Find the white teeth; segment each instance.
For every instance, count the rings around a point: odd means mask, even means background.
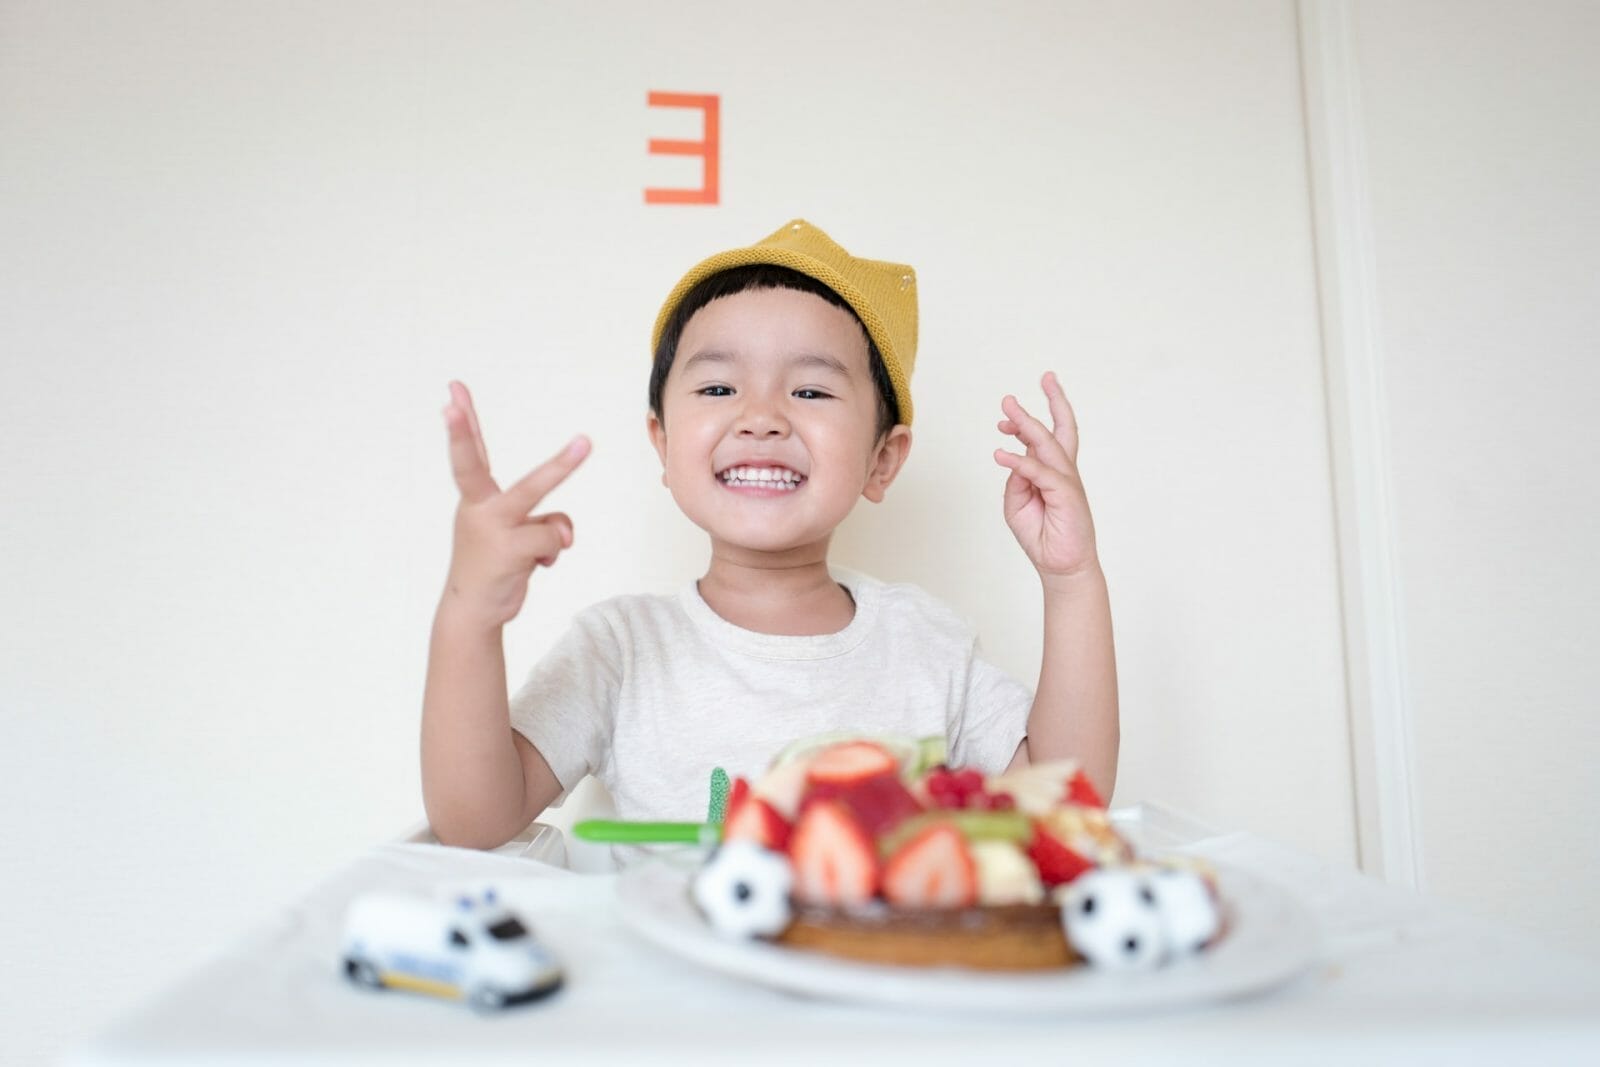
[[[728,469],[722,473],[721,478],[725,484],[738,487],[757,486],[790,489],[796,488],[804,480],[802,476],[788,469],[741,466]]]

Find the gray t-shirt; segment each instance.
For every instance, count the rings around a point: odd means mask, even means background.
[[[1023,685],[980,657],[974,632],[943,603],[912,584],[888,584],[841,569],[832,574],[855,598],[856,614],[843,631],[817,636],[769,635],[737,627],[713,612],[692,582],[676,595],[627,595],[603,601],[577,614],[570,629],[540,661],[511,701],[511,724],[539,750],[566,790],[591,773],[608,789],[622,819],[689,820],[706,817],[712,768],[754,780],[789,741],[831,731],[946,737],[952,762],[996,773],[1007,765],[1024,736],[1034,694]]]

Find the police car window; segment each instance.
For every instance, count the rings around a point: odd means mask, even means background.
[[[464,947],[469,945],[468,939],[465,936],[459,929],[452,929],[449,940],[452,945]]]
[[[497,940],[513,940],[527,935],[527,930],[520,921],[514,918],[508,918],[488,927],[488,933]]]

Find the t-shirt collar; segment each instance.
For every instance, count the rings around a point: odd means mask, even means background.
[[[829,566],[829,573],[850,593],[855,603],[855,614],[844,629],[829,634],[800,636],[767,634],[739,627],[718,615],[699,593],[697,581],[691,581],[679,594],[679,603],[694,624],[718,645],[732,651],[758,658],[790,660],[823,659],[843,654],[857,647],[871,630],[877,613],[880,582],[846,569]]]

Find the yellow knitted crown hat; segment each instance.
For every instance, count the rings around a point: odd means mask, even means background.
[[[918,323],[915,271],[907,265],[853,257],[819,228],[802,220],[793,220],[753,245],[717,253],[694,266],[671,291],[656,318],[650,346],[653,354],[671,315],[693,287],[713,274],[736,267],[767,264],[789,268],[821,282],[843,298],[861,320],[884,362],[899,409],[900,422],[909,426],[912,420],[910,379],[915,361]]]

